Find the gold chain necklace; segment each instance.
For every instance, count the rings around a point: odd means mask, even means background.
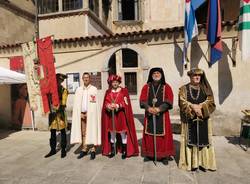
[[[115,98],[114,98],[112,90],[111,91],[111,99],[112,103],[115,103],[119,95],[121,90],[117,92],[113,92],[118,94],[116,96]]]
[[[154,97],[152,103],[154,106],[157,102],[157,95],[159,90],[161,86],[161,84],[159,84],[159,85],[156,92],[155,93],[154,86],[153,84],[152,87]]]
[[[191,85],[189,85],[189,89],[190,95],[193,100],[197,100],[199,98],[200,92],[200,87],[197,88]],[[196,97],[194,97],[192,90],[192,89],[197,90],[198,90]]]

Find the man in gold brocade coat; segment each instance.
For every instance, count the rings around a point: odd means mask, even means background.
[[[51,132],[50,145],[51,149],[49,153],[45,156],[45,158],[49,157],[55,154],[56,154],[56,147],[57,143],[56,136],[56,131],[60,131],[61,135],[61,158],[64,158],[66,155],[66,147],[67,143],[66,134],[67,123],[66,114],[65,110],[67,101],[68,94],[68,90],[61,85],[63,84],[61,84],[67,77],[66,75],[62,74],[58,73],[60,74],[56,74],[58,89],[58,93],[60,101],[60,103],[59,107],[55,108],[53,107],[49,115],[49,127]]]

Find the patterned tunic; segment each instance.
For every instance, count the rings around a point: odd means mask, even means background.
[[[67,101],[68,94],[68,90],[65,88],[61,86],[60,85],[58,92],[59,96],[60,104],[59,108],[53,110],[56,111],[49,114],[49,128],[51,129],[55,129],[59,131],[60,130],[67,128],[67,121],[65,109]]]

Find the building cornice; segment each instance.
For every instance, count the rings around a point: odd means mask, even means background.
[[[55,44],[66,43],[78,42],[87,41],[99,40],[102,42],[108,42],[106,41],[113,42],[115,39],[118,43],[118,41],[124,41],[124,39],[128,41],[131,40],[138,40],[140,37],[143,41],[143,36],[149,35],[168,34],[175,34],[173,33],[183,34],[184,30],[184,26],[178,26],[176,27],[157,29],[147,30],[122,33],[110,34],[93,36],[79,37],[72,38],[56,39],[52,42]],[[222,31],[228,31],[232,30],[237,31],[237,21],[228,21],[226,22],[222,22]],[[9,44],[0,46],[0,49],[3,49],[15,47],[20,47],[22,43],[19,43],[15,44]],[[202,25],[198,25],[199,31],[199,35],[204,34],[206,31],[206,24],[200,24]],[[227,35],[226,37],[222,35],[222,38],[227,38]]]

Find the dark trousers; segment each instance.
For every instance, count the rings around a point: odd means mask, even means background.
[[[56,130],[54,129],[49,130],[51,131],[50,145],[51,149],[52,150],[56,150],[57,139],[56,136]],[[67,130],[63,129],[59,132],[61,132],[61,149],[66,149],[67,142],[66,137],[66,131]]]

